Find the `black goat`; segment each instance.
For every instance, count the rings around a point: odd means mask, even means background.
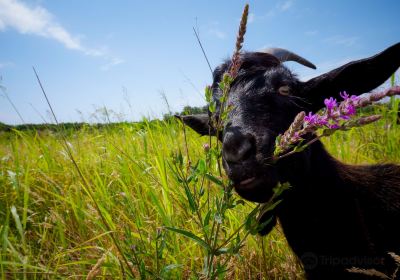
[[[237,77],[231,86],[228,102],[233,108],[228,117],[228,123],[221,132],[223,147],[223,165],[238,194],[246,199],[257,202],[267,202],[272,194],[272,189],[280,182],[289,182],[292,187],[286,194],[276,213],[290,246],[303,263],[308,279],[359,279],[367,276],[346,272],[349,267],[372,268],[391,274],[393,264],[389,263],[388,252],[400,253],[400,166],[392,164],[357,166],[342,163],[330,156],[320,141],[316,142],[304,151],[283,159],[274,164],[269,161],[273,152],[275,137],[285,131],[300,111],[316,111],[323,107],[323,100],[328,97],[338,97],[341,91],[356,95],[370,91],[384,82],[400,65],[400,42],[372,57],[352,62],[305,82],[300,81],[281,63],[290,60],[296,61],[308,67],[315,68],[313,64],[289,51],[274,48],[264,52],[244,52],[241,57],[242,64]],[[207,134],[215,129],[209,129],[209,115],[182,116],[185,123],[201,134]],[[214,70],[213,92],[214,98],[217,102],[221,94],[218,84],[222,76],[230,67],[229,60]],[[261,234],[267,234],[271,228],[262,230]]]

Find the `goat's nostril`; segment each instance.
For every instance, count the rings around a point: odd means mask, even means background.
[[[227,132],[224,138],[223,145],[223,156],[227,163],[237,163],[246,159],[250,157],[254,150],[254,146],[255,144],[253,140],[254,138],[250,135],[244,135],[240,133]]]

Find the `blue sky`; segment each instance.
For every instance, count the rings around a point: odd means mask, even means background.
[[[172,110],[177,111],[186,105],[205,105],[202,95],[203,88],[211,82],[210,73],[192,30],[193,25],[198,28],[201,39],[213,68],[231,54],[244,1],[99,1],[0,0],[0,67],[1,85],[6,87],[8,95],[20,112],[26,123],[43,123],[41,116],[49,121],[48,109],[32,70],[32,65],[36,68],[60,121],[96,121],[90,116],[96,109],[104,106],[118,113],[123,113],[126,120],[140,120],[143,116],[158,117],[169,110],[160,94],[164,93]],[[258,50],[270,46],[287,48],[307,58],[317,66],[317,70],[309,70],[292,63],[287,64],[304,80],[334,68],[349,61],[373,55],[400,40],[400,0],[331,1],[309,0],[270,0],[266,1],[250,1],[250,17],[244,46],[245,50]],[[0,122],[14,124],[22,122],[2,92],[0,98]]]

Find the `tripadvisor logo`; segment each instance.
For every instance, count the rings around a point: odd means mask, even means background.
[[[370,266],[382,265],[384,262],[384,258],[380,257],[364,256],[357,256],[341,257],[322,255],[318,255],[314,253],[310,252],[306,252],[300,257],[302,264],[303,262],[304,269],[308,270],[312,270],[318,266],[341,266],[345,267]]]

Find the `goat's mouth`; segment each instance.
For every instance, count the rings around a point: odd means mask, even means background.
[[[269,201],[273,194],[271,186],[270,188],[271,181],[264,177],[257,177],[253,176],[255,177],[251,177],[235,182],[234,180],[233,185],[237,193],[242,197],[247,200],[255,202],[263,203]]]
[[[256,179],[255,177],[251,177],[251,178],[246,179],[240,182],[239,183],[240,186],[245,186],[250,184],[254,182]]]

